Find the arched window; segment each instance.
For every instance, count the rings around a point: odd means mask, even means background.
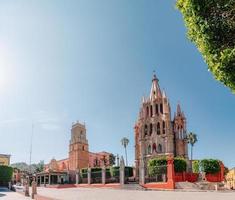
[[[160,123],[158,121],[157,126],[157,133],[159,136],[161,131],[160,130]]]
[[[153,108],[151,104],[150,109],[150,115],[152,118],[153,114]]]
[[[151,137],[153,130],[153,126],[151,122],[149,129],[149,134]]]
[[[161,153],[162,153],[162,145],[160,143],[158,146],[158,152]]]
[[[146,117],[150,116],[149,115],[149,107],[147,105],[146,110]]]
[[[145,124],[144,129],[144,135],[145,137],[148,133],[148,128],[147,124]]]
[[[161,102],[160,107],[160,111],[162,115],[163,113],[163,104]]]
[[[151,145],[149,145],[148,148],[148,154],[151,154]]]
[[[163,134],[167,133],[166,132],[166,125],[164,120],[163,122]]]
[[[159,113],[159,111],[158,104],[155,104],[155,114],[158,115]]]
[[[156,152],[156,145],[155,142],[152,146],[152,152]]]

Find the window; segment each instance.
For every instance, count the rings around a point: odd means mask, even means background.
[[[157,135],[160,135],[160,123],[158,121],[157,126]]]
[[[82,150],[85,151],[85,147],[83,146],[82,145]]]
[[[150,109],[150,115],[152,118],[153,114],[153,108],[151,104]]]
[[[149,145],[148,148],[148,154],[151,154],[151,145]]]
[[[146,117],[150,116],[149,115],[149,107],[147,105],[146,110]]]
[[[161,102],[160,107],[160,111],[162,115],[163,113],[163,106]]]
[[[155,142],[152,146],[153,152],[156,152],[156,145]]]
[[[163,134],[167,133],[166,132],[166,128],[165,121],[163,121]]]
[[[162,153],[162,145],[160,143],[158,146],[158,152],[161,153]]]
[[[150,124],[149,135],[151,136],[153,131],[153,127],[152,123]]]
[[[144,129],[144,135],[146,136],[148,133],[148,128],[147,124],[145,124]]]
[[[158,115],[159,113],[159,111],[158,104],[155,104],[155,114]]]

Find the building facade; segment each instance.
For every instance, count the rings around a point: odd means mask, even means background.
[[[165,155],[181,156],[188,159],[188,146],[186,136],[187,138],[186,118],[179,104],[177,105],[177,109],[172,120],[171,113],[171,107],[168,99],[165,92],[160,89],[159,81],[154,73],[152,84],[149,97],[143,97],[142,103],[140,109],[138,119],[136,123],[134,128],[135,134],[135,163],[137,171],[136,173],[138,177],[138,171],[141,161],[146,166],[149,159],[155,157]]]
[[[228,173],[227,173],[225,178],[226,180],[226,185],[228,189],[235,189],[235,168],[231,168],[233,169],[230,169]]]
[[[2,165],[9,166],[10,164],[10,155],[4,154],[0,154],[0,165]]]

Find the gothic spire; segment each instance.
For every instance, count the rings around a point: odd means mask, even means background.
[[[177,115],[180,115],[182,113],[181,110],[180,104],[178,102],[177,107]]]
[[[159,81],[155,73],[155,71],[153,77],[152,81],[152,85],[150,95],[150,100],[153,100],[159,97],[162,97],[162,95],[160,87],[158,81],[159,83]]]

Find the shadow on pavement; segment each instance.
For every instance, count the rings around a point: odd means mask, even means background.
[[[0,192],[0,197],[7,196],[5,194],[1,194]]]

